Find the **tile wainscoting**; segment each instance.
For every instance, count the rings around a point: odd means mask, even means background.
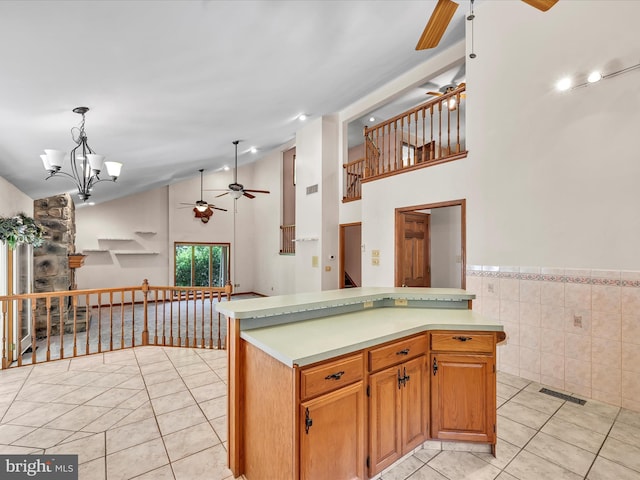
[[[487,266],[467,266],[466,289],[478,296],[473,303],[473,309],[503,323],[508,338],[498,347],[498,367],[500,371],[526,378],[561,390],[640,412],[640,272],[603,270],[568,269],[539,267]]]

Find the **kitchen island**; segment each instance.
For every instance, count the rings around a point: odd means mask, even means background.
[[[218,311],[227,317],[229,366],[228,425],[229,466],[235,476],[244,474],[247,479],[364,479],[375,475],[428,439],[484,443],[495,451],[495,344],[504,339],[502,326],[475,313],[470,308],[474,295],[459,289],[401,288],[355,288],[339,290],[234,301],[217,304]]]

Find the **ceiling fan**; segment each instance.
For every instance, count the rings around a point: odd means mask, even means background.
[[[466,85],[464,82],[459,84],[454,83],[446,85],[440,87],[439,91],[429,91],[425,93],[428,95],[438,97],[455,91],[459,89],[464,89]],[[457,107],[457,96],[452,96],[447,100],[446,105],[449,110],[455,110]],[[466,93],[463,92],[459,94],[461,99],[466,98]]]
[[[200,169],[201,196],[200,200],[199,200],[194,203],[179,203],[182,205],[191,207],[192,205],[195,216],[195,218],[199,218],[203,223],[207,223],[214,212],[213,210],[227,211],[226,209],[217,207],[203,200],[203,173],[204,169]],[[186,207],[178,207],[181,208],[188,208]]]
[[[455,2],[451,0],[439,0],[416,46],[416,50],[420,50],[433,48],[438,45],[448,26],[455,12],[459,5]],[[547,11],[559,0],[521,0],[524,2],[542,11]]]
[[[266,190],[247,189],[241,184],[237,183],[237,167],[238,145],[240,141],[238,140],[232,142],[235,146],[235,157],[234,178],[234,182],[228,185],[228,190],[221,194],[216,196],[216,198],[227,194],[231,194],[235,200],[243,196],[247,197],[251,199],[255,198],[255,194],[254,196],[253,193],[262,193],[269,194],[270,192]]]

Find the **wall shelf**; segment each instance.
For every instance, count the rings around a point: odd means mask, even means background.
[[[99,236],[98,241],[119,241],[123,242],[130,241],[134,241],[134,239],[133,238],[115,237],[100,237]]]
[[[140,235],[154,235],[158,232],[152,231],[136,231],[133,233]]]
[[[159,252],[140,250],[121,250],[117,251],[113,251],[114,254],[119,255],[157,255],[160,253]]]
[[[82,252],[85,253],[105,253],[109,251],[110,250],[104,249],[83,249]]]

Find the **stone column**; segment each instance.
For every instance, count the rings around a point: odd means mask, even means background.
[[[34,249],[34,292],[68,291],[72,288],[73,278],[72,270],[69,266],[68,255],[75,253],[75,206],[69,193],[41,199],[34,201],[34,217],[46,230],[44,243],[41,247]],[[39,305],[36,314],[36,335],[41,338],[46,336],[46,311],[44,305]],[[55,301],[52,311],[52,334],[57,334],[59,330],[59,308]],[[67,315],[65,321],[65,331],[68,330],[67,323],[72,330],[72,318]]]

